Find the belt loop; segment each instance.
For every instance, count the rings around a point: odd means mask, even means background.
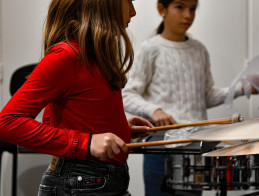
[[[64,157],[60,157],[59,161],[56,168],[55,173],[57,176],[60,176],[60,174],[64,164]]]
[[[111,173],[115,172],[115,168],[114,165],[110,164],[107,164],[107,165],[109,169],[109,173]]]
[[[60,174],[64,164],[64,157],[59,157],[53,156],[52,159],[50,166],[50,168],[55,172],[53,173],[57,176],[60,176]]]

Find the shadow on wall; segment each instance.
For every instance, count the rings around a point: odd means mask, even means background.
[[[48,166],[46,165],[42,165],[40,166],[34,167],[24,171],[24,172],[19,175],[19,185],[23,195],[29,196],[33,196],[37,195],[39,184],[40,186],[41,178],[38,177],[41,176],[42,176]],[[18,194],[19,196],[19,193]]]

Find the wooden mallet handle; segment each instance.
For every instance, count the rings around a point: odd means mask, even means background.
[[[185,124],[176,124],[172,125],[162,126],[151,128],[150,129],[151,132],[159,131],[162,130],[175,129],[183,127],[194,126],[210,125],[215,124],[230,124],[243,121],[244,120],[242,116],[240,114],[234,113],[232,116],[232,118],[227,118],[212,120],[208,120],[204,121],[196,122]]]
[[[149,142],[137,143],[131,143],[127,144],[127,147],[132,148],[137,147],[152,146],[162,145],[173,144],[183,143],[196,142],[200,142],[200,140],[188,139],[179,139],[177,140],[166,140]]]

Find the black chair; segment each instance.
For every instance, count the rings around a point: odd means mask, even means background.
[[[12,196],[16,196],[17,194],[17,175],[18,157],[18,153],[30,152],[29,150],[22,148],[16,145],[1,141],[0,142],[0,162],[1,164],[2,153],[6,151],[12,153],[13,155],[12,175]],[[37,64],[30,64],[20,68],[14,72],[11,78],[10,87],[10,92],[12,96],[14,95],[16,91],[20,88],[27,79],[29,75],[33,70]]]
[[[11,78],[10,85],[10,92],[12,96],[15,94],[18,89],[22,86],[34,69],[37,65],[37,63],[32,64],[26,65],[16,70],[13,74]],[[26,149],[19,146],[15,149],[19,148],[18,149],[18,153],[29,153],[33,151],[31,151]]]
[[[17,181],[16,183],[17,173],[17,147],[16,145],[1,141],[0,142],[0,165],[1,167],[2,156],[3,152],[9,152],[13,154],[13,158],[12,173],[12,196],[16,196],[16,189]],[[1,176],[1,171],[0,174]]]
[[[36,64],[32,64],[26,65],[16,70],[13,74],[11,78],[10,85],[10,92],[12,96],[13,96],[18,89],[22,86],[29,76],[36,66],[38,64],[34,63]]]

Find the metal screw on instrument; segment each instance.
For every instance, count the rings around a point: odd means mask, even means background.
[[[78,176],[77,179],[78,181],[82,181],[82,177],[80,176]]]

